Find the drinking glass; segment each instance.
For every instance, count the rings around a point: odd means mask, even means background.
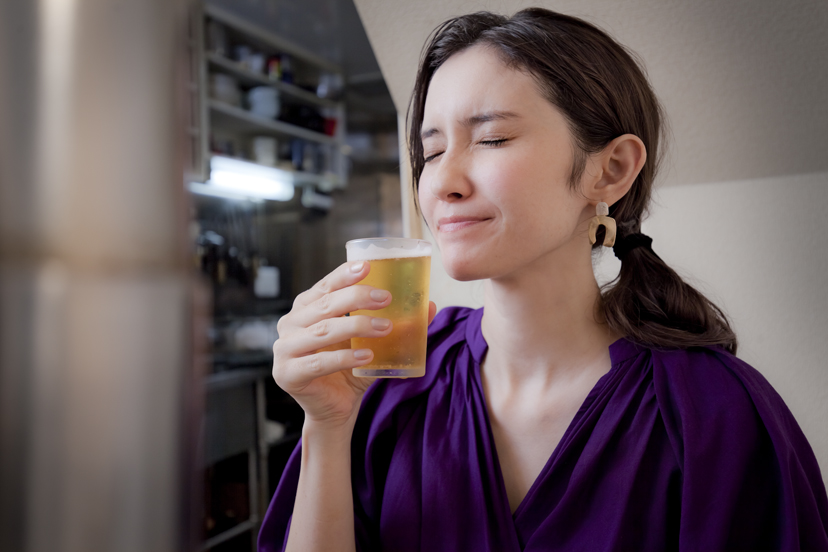
[[[353,369],[353,375],[359,377],[373,377],[396,378],[419,377],[425,375],[426,346],[429,304],[429,287],[431,252],[431,243],[422,240],[402,238],[366,238],[346,242],[347,261],[366,261],[370,263],[370,272],[360,283],[389,291],[393,297],[389,307],[378,310],[359,310],[350,314],[389,318],[394,327],[388,336],[377,338],[351,338],[351,349],[370,348],[374,353],[374,358],[370,364]]]

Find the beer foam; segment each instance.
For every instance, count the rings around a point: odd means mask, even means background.
[[[347,255],[349,261],[364,261],[403,258],[424,257],[429,257],[431,254],[431,244],[424,241],[419,241],[412,247],[381,247],[373,243],[368,242],[367,247],[360,244],[352,244],[348,246]]]

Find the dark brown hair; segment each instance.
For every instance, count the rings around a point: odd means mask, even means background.
[[[410,158],[415,192],[424,167],[423,148],[420,136],[428,87],[434,72],[451,56],[475,44],[491,46],[509,67],[525,71],[534,77],[542,94],[566,116],[573,136],[575,154],[569,185],[577,189],[589,154],[600,152],[614,139],[624,134],[634,134],[644,142],[648,155],[647,160],[628,193],[609,209],[617,224],[617,240],[640,231],[641,222],[646,215],[659,162],[659,144],[663,131],[661,107],[643,71],[631,53],[601,30],[582,20],[539,8],[521,10],[511,18],[487,12],[480,12],[447,20],[435,30],[423,51],[408,114]],[[597,312],[613,330],[635,341],[661,348],[721,345],[734,354],[737,348],[736,337],[723,311],[682,279],[648,248],[639,247],[626,254],[617,278],[603,286]],[[601,226],[595,248],[601,247],[603,230]]]

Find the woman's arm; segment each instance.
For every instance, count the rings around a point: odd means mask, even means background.
[[[350,350],[351,337],[379,337],[387,335],[392,329],[390,320],[362,315],[345,317],[347,313],[359,310],[375,310],[387,306],[391,300],[390,292],[356,284],[371,270],[368,262],[345,263],[297,298],[291,312],[281,318],[278,326],[279,338],[274,345],[273,377],[277,384],[294,398],[305,412],[299,480],[286,550],[301,551],[355,551],[353,502],[351,489],[350,442],[362,397],[374,379],[353,377],[350,369],[367,364],[374,357],[371,350]],[[259,541],[267,550],[277,543]]]
[[[391,293],[364,285],[354,285],[367,275],[371,265],[366,262],[345,263],[297,298],[291,311],[280,319],[278,330],[279,338],[274,345],[273,377],[277,384],[294,398],[305,412],[297,490],[289,530],[286,519],[277,532],[263,527],[259,540],[260,550],[273,550],[282,547],[284,530],[288,530],[286,551],[355,551],[354,505],[351,478],[351,440],[362,398],[374,378],[356,378],[350,369],[368,364],[374,356],[371,350],[350,350],[351,337],[384,337],[393,330],[390,320],[362,315],[345,317],[346,313],[362,310],[376,310],[386,307],[391,301]],[[436,313],[436,305],[429,303],[429,324]]]
[[[340,551],[356,552],[355,542],[353,500],[351,481],[351,438],[356,416],[355,414],[344,428],[333,428],[306,422],[303,428],[300,475],[286,552]]]

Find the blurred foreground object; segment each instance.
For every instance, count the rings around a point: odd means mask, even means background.
[[[5,0],[0,3],[0,551],[183,551],[192,548],[189,474],[195,470],[193,426],[198,410],[192,391],[192,301],[184,257],[186,212],[183,183],[181,97],[178,78],[186,45],[186,2],[167,0]]]

